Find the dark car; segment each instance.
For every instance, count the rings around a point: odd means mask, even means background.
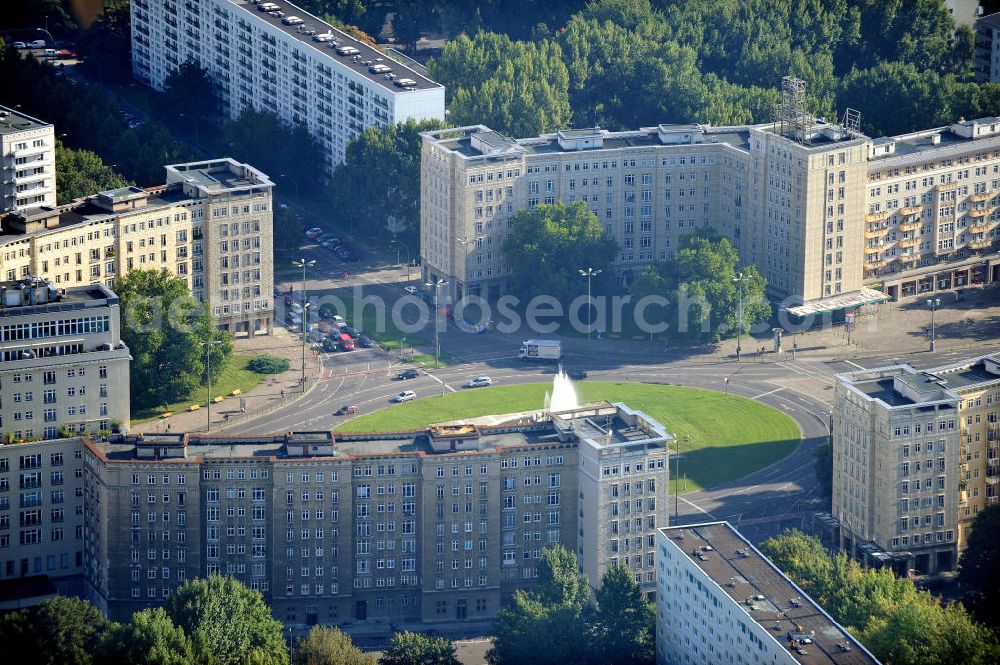
[[[568,372],[568,378],[575,380],[582,380],[587,378],[587,371],[583,370],[576,370]]]
[[[360,331],[350,326],[343,326],[340,331],[342,333],[346,333],[351,337],[356,339],[361,335]]]
[[[357,344],[362,348],[370,348],[373,344],[371,338],[366,335],[360,335],[357,340]]]
[[[336,339],[328,337],[323,341],[322,345],[322,349],[327,352],[333,352],[337,351],[339,347],[338,342]]]
[[[404,380],[416,378],[419,376],[419,372],[414,369],[407,369],[397,374],[394,378],[396,380]]]
[[[344,405],[334,414],[337,416],[341,416],[350,415],[358,412],[359,407],[356,405]]]

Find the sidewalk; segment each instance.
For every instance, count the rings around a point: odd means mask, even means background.
[[[236,396],[225,396],[222,402],[212,404],[210,410],[203,408],[193,411],[184,411],[168,417],[134,425],[131,429],[132,433],[165,431],[194,433],[206,431],[209,411],[211,415],[211,432],[222,432],[277,408],[288,405],[300,399],[315,387],[321,374],[321,363],[315,351],[307,347],[306,360],[306,385],[301,385],[302,369],[301,338],[282,327],[276,326],[270,335],[260,335],[251,339],[238,339],[234,341],[234,353],[244,355],[268,354],[289,360],[290,368],[281,374],[266,376],[263,381],[247,393]]]

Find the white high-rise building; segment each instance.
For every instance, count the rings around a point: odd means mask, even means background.
[[[189,59],[204,67],[217,85],[226,117],[235,118],[248,109],[275,113],[282,121],[307,128],[325,151],[328,170],[343,161],[346,145],[370,126],[386,126],[409,120],[444,119],[445,88],[415,70],[288,2],[250,2],[246,0],[135,0],[131,3],[133,72],[135,77],[162,91],[168,76]]]
[[[53,125],[0,105],[0,158],[2,162],[0,169],[0,213],[33,206],[56,205],[55,152],[55,138]]]

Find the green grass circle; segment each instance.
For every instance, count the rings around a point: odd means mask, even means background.
[[[657,384],[587,381],[575,384],[581,402],[605,400],[624,403],[647,414],[660,422],[678,439],[681,455],[681,492],[712,487],[755,471],[779,460],[791,453],[799,443],[800,431],[792,419],[774,408],[746,398],[703,389]],[[336,428],[340,432],[388,432],[422,428],[432,423],[486,415],[541,409],[550,384],[534,383],[465,390],[393,406],[354,419]]]

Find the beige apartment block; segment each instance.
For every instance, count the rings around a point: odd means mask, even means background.
[[[891,565],[901,573],[913,569],[923,574],[955,569],[977,512],[998,501],[997,412],[1000,408],[1000,359],[987,356],[921,372],[904,365],[838,375],[833,426],[833,515],[839,529],[838,541],[845,550],[871,563]]]
[[[47,576],[62,594],[82,594],[84,566],[84,516],[83,505],[84,483],[83,441],[80,437],[51,441],[22,443],[0,447],[0,582],[34,576]]]
[[[26,278],[16,282],[0,282],[0,351],[3,361],[0,371],[0,431],[14,441],[57,438],[60,429],[82,434],[129,427],[129,350],[121,340],[119,300],[107,287],[99,284],[61,289],[38,278]]]
[[[542,549],[559,543],[574,551],[593,586],[615,561],[630,567],[647,593],[655,592],[655,532],[667,521],[668,436],[656,422],[622,404],[596,404],[553,415],[490,417],[491,424],[463,423],[389,435],[306,432],[264,437],[213,437],[179,434],[156,434],[87,443],[87,580],[91,595],[112,617],[126,617],[133,611],[161,603],[172,588],[186,579],[218,572],[234,576],[263,593],[277,618],[292,626],[372,621],[397,624],[492,619],[513,591],[534,586]]]
[[[503,292],[510,272],[501,252],[517,211],[557,202],[583,201],[622,248],[612,267],[622,286],[630,284],[647,264],[666,259],[676,251],[680,237],[698,228],[711,227],[733,243],[745,263],[755,265],[768,280],[770,297],[795,315],[852,308],[867,303],[1000,280],[1000,258],[997,254],[1000,180],[1000,118],[981,118],[912,134],[873,140],[857,131],[856,115],[842,125],[802,115],[764,125],[728,127],[665,125],[621,132],[592,129],[564,131],[525,139],[510,139],[482,125],[423,133],[421,169],[421,253],[425,280],[446,279],[448,296],[478,295],[493,299]]]
[[[0,213],[42,205],[56,205],[55,152],[55,137],[53,125],[44,122],[10,108],[0,105],[0,158],[2,162],[0,184]]]
[[[273,183],[259,170],[228,158],[166,166],[166,185],[145,189],[130,187],[102,192],[64,206],[38,206],[6,216],[0,235],[0,275],[11,281],[31,274],[51,281],[60,288],[103,283],[113,288],[118,278],[133,269],[165,269],[187,282],[195,298],[207,304],[219,327],[240,335],[267,334],[271,328],[273,311],[273,242],[271,190]]]

